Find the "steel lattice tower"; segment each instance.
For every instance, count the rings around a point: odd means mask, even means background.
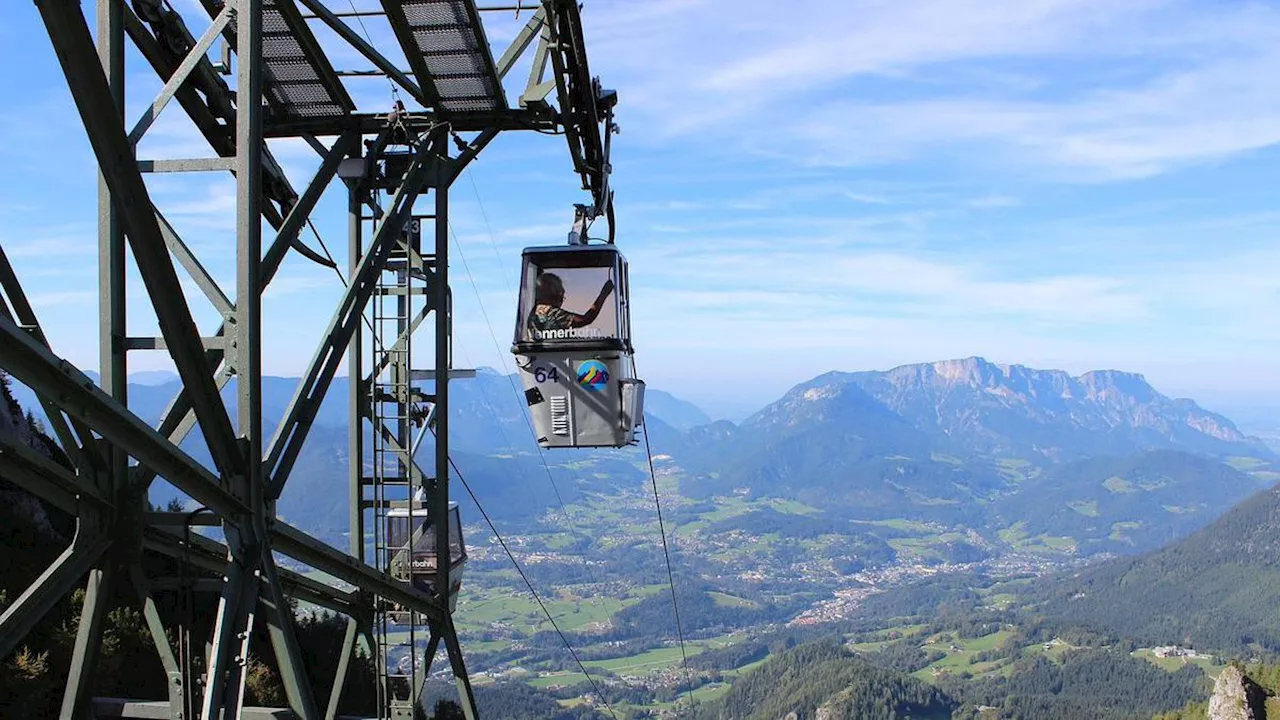
[[[320,0],[200,0],[208,16],[186,19],[163,0],[96,0],[96,42],[76,0],[35,0],[98,161],[100,387],[55,352],[0,246],[0,367],[37,393],[72,469],[50,461],[16,441],[0,439],[0,475],[77,518],[71,546],[0,616],[0,657],[7,656],[61,598],[82,585],[86,591],[61,713],[63,719],[93,717],[93,682],[108,599],[117,588],[132,588],[168,677],[168,717],[210,719],[253,715],[242,706],[251,631],[260,620],[267,631],[291,711],[299,718],[334,718],[350,660],[361,636],[375,653],[386,641],[375,630],[389,607],[405,613],[428,640],[426,663],[414,663],[408,701],[388,689],[394,672],[381,657],[379,717],[410,717],[437,645],[444,642],[468,717],[476,713],[448,600],[450,562],[438,563],[434,594],[393,578],[377,557],[367,558],[364,539],[392,507],[420,488],[441,549],[449,547],[449,382],[452,371],[448,236],[449,188],[466,166],[502,131],[562,132],[596,216],[610,211],[607,127],[613,100],[589,74],[578,6],[573,0],[531,1],[529,20],[496,59],[484,32],[483,12],[473,0],[381,0],[380,12],[337,12]],[[290,252],[327,262],[299,239],[324,190],[338,181],[347,189],[349,262],[344,292],[274,435],[264,436],[262,389],[262,296]],[[275,507],[344,355],[350,375],[350,546],[342,552],[277,518]],[[227,294],[168,220],[143,179],[149,173],[228,173],[234,174],[236,287]],[[291,598],[328,608],[349,618],[342,657],[329,698],[314,696],[296,640]],[[369,113],[357,107],[340,78],[363,73],[336,70],[310,25],[323,25],[392,82],[409,108]],[[127,383],[130,351],[161,350],[171,358],[183,386],[154,427],[129,410]],[[135,148],[159,115],[175,103],[209,143],[208,156],[174,161],[137,158]],[[125,118],[125,41],[131,42],[164,86],[139,119]],[[162,613],[156,598],[172,593],[214,592],[219,602],[211,636],[200,638],[191,621]],[[294,189],[270,150],[275,138],[301,138],[321,156],[319,168],[300,193]],[[158,320],[160,337],[135,337],[126,323],[127,252]],[[195,513],[151,512],[146,502],[149,485],[161,477],[204,507]],[[374,48],[344,18],[383,15],[400,47]],[[218,327],[200,328],[181,286],[177,265],[218,313]],[[532,71],[516,104],[509,103],[503,85],[510,70],[531,55]],[[277,552],[348,584],[348,591],[275,565]],[[198,574],[150,575],[141,561],[151,555],[175,559]],[[430,368],[414,367],[413,339],[424,323],[430,330]],[[197,433],[209,450],[212,468],[197,462],[178,445]],[[430,464],[414,460],[415,431],[434,433]],[[191,531],[193,525],[220,526],[225,543]],[[126,717],[157,708],[128,704],[113,709]],[[234,379],[230,410],[219,393]],[[210,60],[216,43],[224,52],[221,64]],[[377,454],[372,473],[363,460]]]

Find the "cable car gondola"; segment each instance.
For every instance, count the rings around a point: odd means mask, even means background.
[[[434,595],[436,591],[438,553],[435,519],[430,517],[424,500],[413,500],[411,509],[408,503],[401,502],[386,511],[386,533],[390,574],[398,581],[409,583],[426,593]],[[448,554],[450,559],[448,604],[450,613],[454,610],[467,558],[457,502],[450,502],[447,515],[449,538]]]
[[[539,445],[546,448],[569,447],[621,447],[634,443],[642,420],[644,383],[635,377],[630,327],[627,262],[614,245],[579,245],[524,248],[522,280],[513,347]]]

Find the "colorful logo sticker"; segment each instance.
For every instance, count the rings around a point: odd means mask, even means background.
[[[585,388],[594,391],[601,391],[606,387],[609,377],[607,366],[603,362],[596,360],[591,360],[580,363],[577,369],[577,378],[580,385]]]

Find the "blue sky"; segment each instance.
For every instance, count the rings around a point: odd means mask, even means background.
[[[1017,3],[966,1],[587,0],[584,12],[593,71],[621,96],[614,162],[621,244],[632,263],[635,340],[641,372],[653,383],[721,413],[738,414],[823,371],[864,369],[969,355],[1072,372],[1111,367],[1142,372],[1164,393],[1193,396],[1211,407],[1280,400],[1280,251],[1274,243],[1280,212],[1275,180],[1280,138],[1280,5],[1184,0],[1027,0]],[[35,8],[20,2],[0,22],[1,133],[0,235],[60,353],[87,368],[96,364],[95,204],[92,156]],[[561,242],[581,194],[560,138],[508,135],[495,142],[454,188],[453,227],[461,252],[453,264],[458,364],[507,366],[520,247]],[[267,296],[267,372],[296,375],[306,363],[340,288],[331,272],[294,257]],[[228,289],[233,289],[233,186],[227,176],[150,177],[155,199]],[[139,157],[191,157],[204,151],[175,106],[140,146]],[[343,197],[331,192],[322,204],[316,226],[339,257],[344,252]],[[272,146],[298,187],[318,161],[301,142]],[[130,119],[160,86],[147,67],[131,55]],[[384,83],[365,81],[350,85],[363,110],[385,110],[391,99]],[[492,43],[504,47],[517,21],[506,12],[489,18]],[[130,305],[136,334],[155,324],[141,299]],[[159,353],[136,353],[135,370],[165,366]],[[341,67],[365,66],[321,36]],[[217,318],[195,297],[202,326],[212,330]],[[195,0],[172,0],[196,24]]]

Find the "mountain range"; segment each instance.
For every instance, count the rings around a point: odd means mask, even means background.
[[[906,518],[983,528],[1018,546],[1037,537],[1084,553],[1146,550],[1199,527],[1279,476],[1269,469],[1278,457],[1264,443],[1241,432],[1229,419],[1199,407],[1193,400],[1167,398],[1137,374],[1101,370],[1079,376],[971,358],[898,367],[884,372],[828,373],[799,385],[740,424],[720,422],[688,430],[674,456],[690,473],[682,488],[699,499],[730,495],[790,498],[846,516],[875,520]]]
[[[806,384],[805,390],[849,383],[856,385],[918,429],[940,433],[958,444],[989,455],[1043,458],[1058,461],[1152,449],[1179,449],[1206,455],[1272,454],[1258,439],[1246,437],[1229,419],[1203,409],[1190,399],[1172,399],[1159,393],[1139,374],[1111,370],[1091,371],[1075,377],[1059,370],[1039,370],[1017,365],[1000,365],[972,356],[965,359],[903,366],[884,372],[830,373]]]
[[[816,428],[852,425],[849,441],[863,443],[871,453],[929,450],[1054,462],[1159,449],[1175,449],[1213,457],[1238,455],[1275,460],[1277,455],[1260,440],[1246,435],[1228,418],[1201,408],[1193,400],[1169,398],[1155,390],[1141,375],[1113,370],[1091,371],[1075,377],[1065,372],[993,363],[978,357],[901,366],[886,371],[830,372],[800,384],[741,423],[715,422],[691,403],[652,387],[646,391],[646,415],[679,432],[693,431],[693,443],[739,435],[754,439],[791,438],[810,434]],[[475,379],[455,382],[453,414],[459,418],[454,442],[479,451],[527,445],[518,431],[525,423],[518,380],[483,367]],[[145,419],[156,419],[178,386],[177,377],[164,371],[148,371],[130,375],[131,408]],[[297,382],[297,378],[264,377],[264,417],[269,420],[282,412]],[[317,418],[317,425],[343,424],[346,418],[346,378],[336,378]],[[29,391],[15,386],[15,397],[26,406],[35,406]],[[222,393],[228,401],[234,394],[234,379]]]
[[[1077,376],[972,358],[898,367],[884,372],[828,373],[798,385],[740,423],[713,422],[694,405],[651,388],[645,421],[662,480],[678,484],[668,525],[681,584],[686,632],[711,634],[793,620],[835,590],[879,592],[856,609],[858,619],[874,618],[877,598],[898,618],[906,606],[883,578],[945,563],[990,569],[990,564],[1039,556],[1055,567],[1061,559],[1093,556],[1104,561],[1018,591],[1018,608],[1061,623],[1101,628],[1154,645],[1172,642],[1248,651],[1280,649],[1280,625],[1275,620],[1280,490],[1264,490],[1278,478],[1275,452],[1221,415],[1159,393],[1138,374],[1102,370]],[[535,560],[540,581],[564,587],[590,579],[591,592],[624,595],[633,584],[662,581],[651,529],[646,527],[648,466],[643,450],[540,451],[533,442],[518,381],[496,371],[453,385],[452,454],[497,524]],[[1010,663],[1008,678],[988,678],[975,690],[923,684],[920,642],[912,637],[866,661],[839,647],[780,655],[706,709],[719,717],[777,717],[802,710],[828,717],[944,717],[961,706],[980,707],[1016,694],[1035,704],[1042,688],[1085,678],[1125,679],[1079,687],[1071,703],[1107,689],[1104,705],[1129,696],[1135,686],[1155,688],[1137,707],[1180,707],[1197,680],[1166,677],[1147,663],[1110,650],[1082,651],[1061,664],[1028,656]],[[347,521],[347,380],[339,377],[323,405],[278,508],[287,520],[342,545]],[[572,631],[579,645],[620,642],[648,641],[667,616],[668,597],[635,594],[598,637],[581,628]],[[172,378],[153,373],[130,386],[133,411],[155,423],[179,385]],[[490,571],[506,566],[480,539],[471,584],[489,602],[509,590]],[[264,414],[269,435],[291,398],[297,379],[264,377]],[[566,529],[555,519],[562,500],[582,524]],[[183,444],[196,458],[208,459],[198,439]],[[23,406],[39,411],[28,392],[13,387]],[[152,502],[163,502],[173,491],[158,483]],[[1054,639],[1025,637],[1033,651]],[[1026,704],[1024,717],[1051,717]],[[603,579],[586,572],[588,554]],[[479,516],[463,502],[468,525]],[[582,553],[578,567],[564,543]],[[922,612],[934,613],[939,604],[931,598]],[[773,703],[781,686],[788,701]]]
[[[1080,553],[1142,551],[1194,530],[1279,476],[1270,469],[1278,456],[1258,439],[1245,435],[1228,419],[1187,400],[1163,396],[1138,374],[1107,370],[1079,375],[993,363],[973,357],[899,367],[881,372],[828,373],[798,385],[739,424],[711,420],[695,406],[654,388],[647,392],[646,421],[655,453],[670,457],[685,496],[700,500],[732,495],[796,499],[844,519],[883,520],[901,517],[975,529],[1017,547],[1054,543]],[[533,518],[562,501],[571,502],[583,492],[606,493],[641,482],[647,470],[640,451],[539,451],[533,441],[517,378],[482,369],[475,378],[452,384],[451,448],[474,490],[505,519]],[[346,424],[347,379],[337,378],[331,388],[278,509],[293,522],[336,538],[345,530]],[[154,423],[178,387],[177,380],[152,372],[131,387],[130,408]],[[262,382],[267,433],[288,404],[297,379],[268,377]],[[195,457],[208,457],[199,440],[184,444]],[[38,408],[25,389],[15,387],[19,402]],[[222,393],[228,403],[234,398],[234,381]]]
[[[827,425],[851,423],[867,424],[848,436],[851,441],[874,445],[879,454],[916,450],[925,445],[934,451],[1053,462],[1158,449],[1173,449],[1217,457],[1241,455],[1274,459],[1276,455],[1260,440],[1244,435],[1229,419],[1201,408],[1193,400],[1168,398],[1154,389],[1141,375],[1110,370],[1089,372],[1074,378],[1066,372],[997,364],[975,357],[904,366],[881,372],[827,373],[799,385],[745,421],[739,430],[759,438],[794,437]]]

